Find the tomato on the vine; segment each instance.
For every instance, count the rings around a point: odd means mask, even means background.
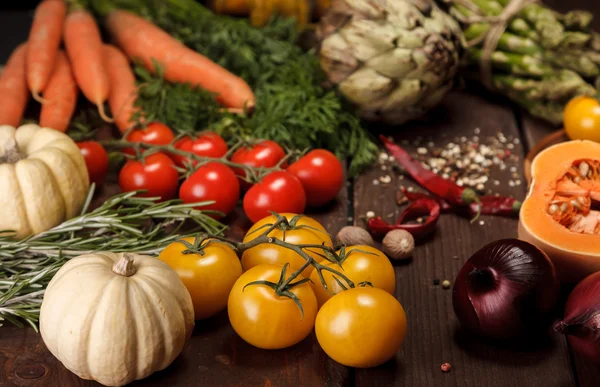
[[[345,366],[360,368],[375,367],[384,363],[395,356],[401,346],[406,334],[406,316],[402,305],[391,295],[383,290],[366,286],[350,289],[337,294],[324,304],[319,311],[316,320],[315,329],[318,342],[328,356]]]
[[[77,144],[85,161],[88,172],[90,183],[95,183],[99,185],[103,183],[108,171],[109,163],[108,154],[102,145],[95,141],[85,141],[79,142]]]
[[[250,166],[256,168],[262,167],[269,168],[276,166],[285,156],[285,151],[275,141],[265,140],[248,147],[244,146],[235,151],[231,158],[233,162]],[[236,174],[243,178],[246,176],[246,171],[240,168],[235,169]],[[242,180],[242,188],[245,190],[249,188],[250,184]]]
[[[293,287],[288,290],[297,297],[302,306],[302,311],[291,297],[278,294],[271,286],[259,284],[249,284],[256,281],[268,281],[272,283],[278,283],[282,270],[282,266],[274,265],[261,265],[253,268],[243,274],[235,283],[229,297],[227,306],[230,322],[233,328],[240,337],[251,345],[264,349],[280,349],[289,347],[301,341],[309,335],[313,329],[317,312],[317,302],[313,292],[307,282]],[[292,285],[304,278],[300,275],[292,281]],[[291,275],[292,271],[288,268],[286,275],[286,280]]]
[[[246,214],[252,222],[257,222],[261,219],[270,215],[270,211],[281,213],[287,212],[292,213],[303,213],[306,205],[306,197],[301,182],[293,175],[285,171],[275,171],[264,177],[261,181],[250,188],[246,194],[243,201],[243,207]]]
[[[168,200],[174,198],[177,192],[179,175],[175,169],[173,161],[165,154],[160,152],[149,155],[142,161],[132,160],[128,160],[121,170],[119,176],[119,184],[123,192],[128,192],[138,190],[146,190],[148,191],[139,196],[150,197],[159,197],[163,200]]]
[[[153,122],[148,124],[145,128],[140,129],[136,129],[130,132],[126,138],[127,141],[132,142],[137,142],[155,145],[168,145],[173,141],[175,137],[171,129],[167,126],[159,122]],[[133,149],[128,148],[123,151],[129,154],[134,154]]]
[[[588,140],[600,142],[600,103],[596,98],[585,96],[579,96],[572,99],[565,108],[564,113],[564,127],[567,135],[573,140]]]
[[[187,252],[189,246],[179,240],[168,245],[160,254],[158,258],[166,263],[176,271],[189,292],[193,301],[195,316],[197,320],[211,317],[226,308],[229,294],[235,282],[242,274],[241,264],[234,250],[226,244],[215,240],[207,240],[202,242],[197,252]],[[182,240],[193,246],[195,241],[194,237],[182,238]]]
[[[228,150],[227,144],[221,136],[213,132],[204,132],[195,137],[186,136],[175,142],[174,146],[178,149],[187,152],[195,154],[199,156],[215,158],[219,158],[225,155]],[[175,162],[179,167],[183,167],[187,162],[195,166],[198,162],[194,160],[189,160],[189,158],[181,155],[173,154],[172,157]]]
[[[357,286],[361,283],[368,282],[375,288],[379,288],[393,295],[395,290],[395,271],[389,259],[380,251],[373,247],[365,245],[358,245],[347,247],[337,251],[338,256],[342,258],[341,264],[328,261],[323,261],[320,263],[342,273],[347,277]],[[311,273],[310,278],[312,282],[312,287],[320,306],[336,294],[344,290],[333,277],[337,277],[344,286],[348,286],[343,280],[331,272],[322,269],[322,274],[327,284],[327,289],[324,288],[316,270]]]
[[[332,241],[328,233],[322,225],[310,217],[303,216],[293,219],[298,215],[290,213],[283,213],[279,215],[284,217],[290,222],[295,222],[294,227],[279,227],[270,232],[268,236],[296,245],[302,244],[323,245],[328,247],[332,247]],[[289,249],[268,243],[258,245],[245,251],[242,255],[242,266],[244,270],[248,270],[253,267],[265,264],[274,264],[282,266],[286,263],[290,263],[290,270],[297,270],[306,262],[304,258],[297,253]],[[257,238],[265,231],[269,224],[274,224],[277,220],[276,216],[271,215],[260,220],[251,227],[243,239],[243,243],[249,242]],[[321,262],[323,258],[321,250],[308,248],[303,250],[316,261]],[[301,273],[307,278],[313,269],[313,266],[309,266]]]
[[[223,164],[218,162],[210,162],[201,166],[189,177],[182,184],[179,191],[179,197],[185,203],[190,203],[206,201],[214,201],[214,203],[199,208],[205,210],[213,210],[221,212],[226,215],[230,213],[235,207],[240,196],[240,191],[239,182],[236,175],[230,168]]]
[[[316,149],[308,153],[287,168],[287,171],[295,175],[301,182],[304,188],[307,199],[307,205],[311,207],[317,207],[325,204],[332,200],[337,196],[343,185],[344,181],[344,176],[342,164],[334,154],[324,149]]]

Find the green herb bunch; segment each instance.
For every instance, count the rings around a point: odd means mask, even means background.
[[[137,13],[151,21],[188,46],[245,79],[254,91],[257,99],[256,109],[250,117],[221,112],[206,91],[185,85],[170,85],[165,81],[151,93],[148,85],[162,82],[160,76],[136,71],[142,86],[137,104],[153,118],[166,123],[178,131],[216,130],[228,139],[247,136],[274,140],[284,146],[296,149],[323,147],[332,150],[340,157],[350,158],[350,173],[355,174],[373,162],[377,153],[377,147],[354,113],[350,112],[336,93],[322,88],[323,76],[317,57],[295,45],[298,31],[291,20],[275,19],[265,29],[256,29],[243,20],[216,15],[194,0],[93,0],[90,5],[101,15],[113,6]]]

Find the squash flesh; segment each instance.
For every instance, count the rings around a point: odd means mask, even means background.
[[[600,197],[600,184],[592,181],[583,185],[565,181],[565,177],[573,179],[574,165],[578,166],[582,160],[600,161],[600,144],[588,141],[571,141],[550,147],[537,156],[532,165],[532,181],[528,195],[522,206],[520,214],[519,237],[536,245],[547,253],[557,267],[558,274],[564,282],[577,281],[590,274],[600,270],[600,237],[599,233],[600,213],[592,207],[592,201]],[[550,205],[568,203],[568,210],[557,215],[551,214]],[[570,201],[579,197],[585,197],[585,204],[580,203],[582,210],[576,209]]]

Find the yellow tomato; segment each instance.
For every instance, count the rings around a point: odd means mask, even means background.
[[[159,258],[175,270],[190,293],[193,302],[196,319],[204,319],[212,316],[225,309],[230,291],[242,272],[240,261],[233,249],[226,244],[216,241],[209,242],[205,240],[202,245],[203,255],[197,253],[183,254],[188,248],[184,243],[176,241],[167,246],[160,254]],[[189,237],[182,239],[193,245],[195,238]]]
[[[242,266],[245,271],[255,266],[263,264],[274,264],[283,266],[285,263],[289,263],[291,271],[294,271],[302,266],[306,261],[298,254],[286,248],[270,244],[261,244],[244,252],[242,256]],[[296,224],[296,228],[284,230],[278,228],[269,233],[270,237],[276,238],[292,244],[314,244],[319,245],[324,244],[331,247],[332,243],[331,239],[322,225],[313,219],[302,215]],[[244,238],[243,242],[246,243],[255,239],[261,235],[266,229],[265,225],[274,223],[278,219],[274,216],[269,216],[259,221],[252,226]],[[306,249],[304,250],[319,263],[323,258],[316,253],[323,253],[318,249]],[[314,266],[309,266],[302,273],[305,277],[309,277]],[[296,214],[285,213],[281,215],[286,217],[289,222]]]
[[[577,140],[588,140],[600,142],[600,104],[598,100],[594,98],[586,96],[579,96],[571,100],[566,107],[564,113],[564,124],[565,130],[570,139]]]
[[[238,280],[231,291],[228,302],[228,311],[230,323],[238,335],[248,343],[262,349],[280,349],[289,347],[301,341],[310,334],[314,326],[317,310],[317,302],[314,294],[308,283],[302,284],[294,287],[290,290],[300,301],[303,308],[304,315],[297,304],[289,297],[276,294],[274,289],[266,285],[250,285],[243,289],[248,284],[255,281],[266,281],[277,283],[281,274],[282,266],[274,265],[260,265],[254,267],[243,274]],[[294,283],[301,280],[303,276],[299,276],[291,282]],[[286,278],[289,278],[290,270],[288,269]]]
[[[395,274],[394,269],[389,259],[380,251],[370,246],[361,245],[347,247],[345,253],[346,257],[341,264],[325,261],[320,263],[342,273],[350,279],[357,287],[360,282],[369,282],[376,288],[380,288],[393,295],[395,291]],[[327,284],[328,290],[324,288],[316,270],[311,273],[310,278],[312,282],[311,285],[316,296],[320,306],[343,289],[334,279],[334,274],[328,271],[322,270],[321,272]],[[336,276],[344,286],[348,285],[338,276]]]
[[[360,287],[347,290],[336,295],[324,304],[318,313],[316,320],[315,329],[318,342],[327,355],[336,361],[346,366],[360,368],[376,367],[394,357],[400,348],[406,333],[406,318],[404,310],[400,303],[388,293],[380,289],[368,287]]]

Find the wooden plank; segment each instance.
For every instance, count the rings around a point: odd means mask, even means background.
[[[438,230],[432,239],[417,247],[412,262],[396,266],[397,286],[396,295],[405,308],[408,319],[407,337],[397,358],[380,368],[367,370],[356,370],[356,386],[484,386],[488,387],[515,386],[575,386],[565,342],[560,336],[552,335],[548,342],[528,347],[501,347],[489,344],[460,330],[452,308],[451,291],[432,284],[433,279],[453,280],[464,262],[481,246],[496,239],[516,236],[516,220],[496,217],[482,217],[483,225],[471,223],[466,219],[451,215],[443,215]],[[459,93],[454,93],[447,98],[442,106],[430,114],[431,122],[413,124],[397,129],[394,135],[397,140],[410,140],[409,149],[414,150],[412,142],[416,137],[430,137],[442,146],[457,136],[473,136],[474,128],[480,128],[479,137],[494,136],[501,130],[507,137],[518,135],[513,115],[506,106],[497,106],[502,101],[487,102],[481,97]],[[407,179],[384,186],[373,186],[373,180],[386,173],[374,167],[356,182],[354,202],[357,216],[370,210],[378,214],[391,214],[390,220],[400,212],[394,202],[394,194],[400,184],[409,186]],[[500,194],[524,197],[525,186],[509,187],[510,171],[491,173],[491,177],[504,183],[498,186],[490,185]],[[447,374],[441,372],[440,365],[446,362],[452,363],[452,371]],[[515,145],[514,152],[522,153],[521,145]]]

